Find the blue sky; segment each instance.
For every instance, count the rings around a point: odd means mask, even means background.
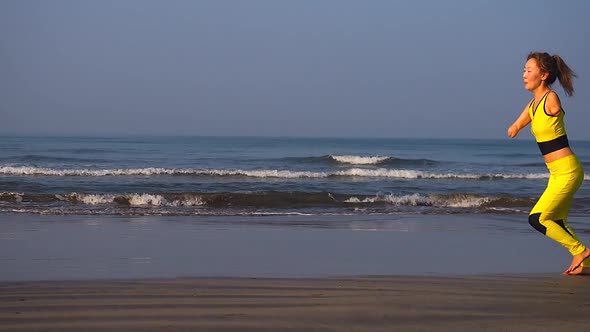
[[[445,1],[251,0],[197,0],[193,1],[107,0],[95,1],[73,0],[1,0],[0,11],[0,133],[30,134],[153,135],[242,135],[275,136],[401,137],[502,138],[531,96],[522,86],[522,68],[529,50],[541,50],[560,54],[578,74],[575,98],[566,98],[558,84],[553,87],[562,95],[570,139],[590,139],[590,108],[585,100],[590,94],[590,45],[589,1],[449,0]],[[531,138],[529,128],[522,131],[522,138]]]

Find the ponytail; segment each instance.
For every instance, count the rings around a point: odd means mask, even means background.
[[[557,71],[557,77],[561,85],[568,96],[573,96],[574,92],[573,83],[573,78],[578,77],[569,66],[565,62],[559,55],[553,55],[552,57],[556,63]]]
[[[558,79],[567,96],[573,96],[574,92],[573,79],[577,77],[575,73],[565,62],[559,55],[552,55],[552,56],[545,52],[532,52],[527,56],[527,60],[531,59],[535,59],[542,72],[548,73],[549,75],[545,83],[549,86],[554,83],[556,79]]]

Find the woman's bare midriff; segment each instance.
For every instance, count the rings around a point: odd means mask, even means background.
[[[544,155],[544,162],[549,163],[568,156],[573,154],[572,150],[568,147],[566,147],[552,152],[548,154]]]

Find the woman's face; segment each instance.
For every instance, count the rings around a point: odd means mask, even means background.
[[[548,75],[542,72],[536,60],[532,58],[527,61],[524,68],[523,79],[525,89],[529,91],[533,91],[543,84],[544,80],[546,79]]]

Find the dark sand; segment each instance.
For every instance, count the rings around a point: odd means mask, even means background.
[[[116,281],[82,281],[8,282],[0,283],[0,331],[317,331],[483,331],[587,331],[590,323],[590,276],[535,275],[440,277],[411,276],[299,279],[212,278]]]

